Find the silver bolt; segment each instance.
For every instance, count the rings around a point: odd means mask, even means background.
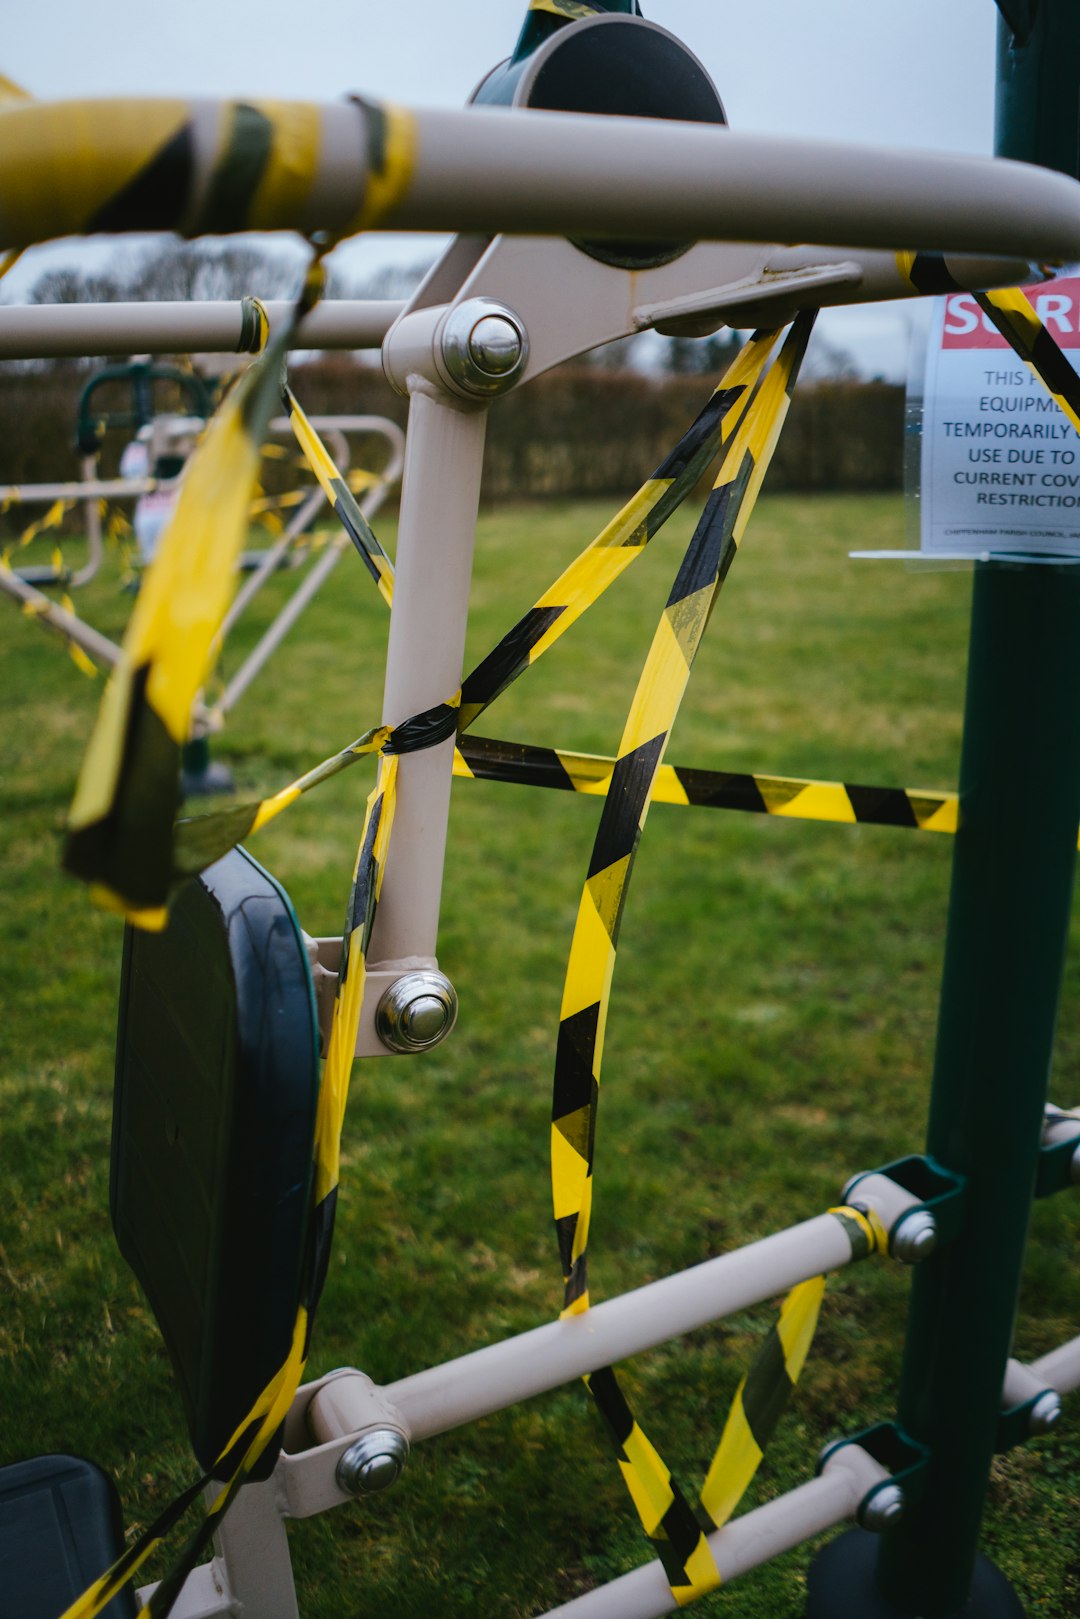
[[[390,985],[379,1001],[375,1018],[377,1034],[384,1045],[395,1052],[413,1053],[430,1049],[441,1042],[451,1031],[457,1019],[458,999],[452,984],[440,971],[424,970],[404,974]]]
[[[468,341],[469,355],[476,367],[487,376],[501,378],[513,372],[522,357],[522,333],[507,317],[491,314],[481,318],[473,328]]]
[[[864,1529],[874,1532],[880,1532],[897,1523],[903,1516],[905,1504],[902,1489],[894,1483],[886,1482],[875,1488],[862,1502],[858,1511],[858,1521]]]
[[[506,391],[522,375],[528,359],[529,345],[525,325],[510,309],[489,298],[467,299],[450,311],[442,327],[440,341],[442,362],[448,375],[463,393],[478,398],[492,397]]]
[[[889,1251],[894,1258],[906,1264],[916,1264],[929,1257],[936,1250],[938,1234],[934,1216],[926,1209],[916,1209],[900,1219],[890,1235]]]
[[[345,1451],[339,1460],[336,1471],[336,1481],[344,1493],[355,1496],[375,1494],[391,1486],[401,1475],[409,1454],[409,1442],[400,1430],[387,1428],[370,1430]]]
[[[1059,1422],[1062,1412],[1061,1402],[1057,1393],[1052,1390],[1048,1390],[1037,1398],[1029,1409],[1028,1416],[1028,1433],[1032,1436],[1042,1435],[1052,1430]]]

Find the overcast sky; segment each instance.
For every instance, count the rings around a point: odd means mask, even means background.
[[[0,70],[41,98],[81,95],[182,93],[332,99],[349,90],[415,105],[461,105],[485,70],[511,51],[525,10],[523,0],[325,0],[309,6],[290,0],[187,0],[174,4],[141,0],[0,0],[4,20]],[[992,0],[743,0],[642,0],[646,16],[676,32],[702,60],[717,84],[731,124],[737,129],[976,153],[991,151],[996,7]],[[873,368],[903,373],[908,320],[894,305],[828,316],[827,334]],[[365,267],[423,257],[424,243],[379,237],[348,251]],[[10,294],[17,294],[34,262],[12,274]]]

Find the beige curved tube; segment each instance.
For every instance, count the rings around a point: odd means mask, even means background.
[[[739,133],[713,126],[484,108],[412,111],[379,105],[120,99],[10,105],[0,112],[0,249],[14,249],[69,233],[175,230],[188,235],[249,229],[349,234],[364,229],[626,235],[775,242],[1014,255],[1052,263],[1080,258],[1080,184],[1057,173],[1005,160],[938,155]]]

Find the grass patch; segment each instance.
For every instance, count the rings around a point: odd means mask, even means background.
[[[951,862],[949,839],[880,828],[825,826],[657,806],[651,814],[625,919],[605,1060],[591,1257],[595,1297],[609,1296],[820,1211],[852,1172],[922,1148]],[[439,954],[463,1002],[455,1039],[426,1058],[358,1066],[345,1137],[338,1235],[310,1373],[350,1364],[387,1381],[550,1318],[562,1293],[549,1210],[547,1147],[552,1054],[567,947],[600,806],[588,798],[456,783]],[[58,834],[99,693],[40,630],[0,608],[0,803],[5,1009],[0,1025],[0,1089],[5,1195],[1,1212],[0,1462],[54,1449],[90,1454],[116,1476],[130,1521],[144,1523],[191,1469],[181,1415],[155,1325],[113,1245],[107,1217],[108,1136],[120,930],[57,871]],[[846,560],[850,548],[902,543],[899,498],[764,498],[716,614],[668,753],[670,762],[921,787],[953,787],[957,778],[970,579],[961,573],[912,573]],[[584,1391],[570,1387],[417,1449],[404,1482],[383,1499],[294,1526],[292,1538],[304,1619],[358,1612],[523,1619],[644,1560],[646,1552]],[[347,558],[214,746],[245,792],[269,791],[378,718],[387,617],[363,570]],[[680,516],[594,612],[483,718],[485,734],[610,753],[692,517]],[[818,1344],[751,1497],[757,1501],[807,1478],[817,1448],[835,1434],[892,1414],[906,1303],[907,1274],[883,1263],[849,1271],[829,1285]],[[1080,1446],[1068,1430],[996,1464],[986,1523],[987,1545],[1041,1619],[1080,1612],[1074,1480]],[[717,1325],[632,1363],[627,1374],[646,1426],[690,1488],[701,1475],[736,1383],[771,1317],[764,1310]],[[568,503],[489,512],[480,523],[468,661],[480,656],[609,516],[606,507]],[[339,930],[370,771],[361,765],[300,804],[258,838],[252,849],[285,883],[309,933]],[[1036,1210],[1017,1352],[1035,1355],[1074,1333],[1080,1309],[1077,1206],[1064,1197]],[[704,1602],[701,1611],[785,1619],[801,1614],[807,1547]],[[1064,1104],[1080,1097],[1077,952],[1070,959],[1052,1092]],[[108,569],[78,599],[93,624],[118,634],[131,604]],[[225,653],[228,676],[284,596],[280,577],[262,595]]]

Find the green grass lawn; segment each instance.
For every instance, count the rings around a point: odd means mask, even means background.
[[[605,1057],[590,1257],[594,1299],[610,1296],[821,1211],[853,1173],[923,1147],[951,854],[947,837],[656,806],[650,817],[624,922]],[[359,1064],[345,1134],[338,1234],[308,1375],[349,1364],[388,1381],[553,1317],[562,1296],[546,1169],[552,1059],[566,952],[600,807],[589,798],[481,783],[455,785],[440,953],[463,1006],[454,1039],[427,1058]],[[4,1014],[0,1022],[0,1112],[4,1174],[0,1221],[0,1463],[54,1449],[91,1455],[116,1477],[130,1524],[144,1524],[192,1470],[179,1402],[150,1312],[113,1246],[107,1211],[108,1143],[120,928],[57,870],[57,839],[99,693],[49,637],[0,603],[0,839]],[[849,549],[903,543],[900,498],[764,498],[719,604],[668,753],[668,762],[928,788],[956,785],[970,576],[848,561]],[[304,1619],[379,1613],[389,1619],[524,1619],[648,1557],[586,1392],[575,1385],[418,1448],[400,1485],[381,1499],[294,1526],[293,1545]],[[378,719],[387,616],[365,573],[348,557],[215,745],[246,793],[274,788]],[[680,515],[604,601],[483,718],[483,734],[610,753],[692,517]],[[878,1260],[831,1281],[812,1359],[749,1499],[751,1504],[805,1480],[825,1440],[893,1414],[909,1276]],[[1076,1430],[1067,1421],[1059,1434],[996,1462],[986,1521],[986,1545],[1040,1619],[1080,1613]],[[696,1490],[738,1379],[772,1318],[765,1308],[701,1331],[626,1367],[640,1418],[688,1488]],[[606,507],[566,504],[487,511],[480,523],[468,661],[476,661],[604,522]],[[371,767],[362,764],[303,801],[251,845],[286,885],[310,934],[339,931]],[[1017,1348],[1031,1357],[1074,1335],[1080,1316],[1080,1206],[1066,1195],[1036,1208]],[[702,1603],[704,1613],[796,1619],[811,1548],[804,1547]],[[1072,951],[1051,1094],[1066,1106],[1080,1099],[1079,955]],[[130,607],[111,569],[77,599],[92,623],[117,634]],[[283,595],[280,578],[262,596],[225,654],[227,675]]]

